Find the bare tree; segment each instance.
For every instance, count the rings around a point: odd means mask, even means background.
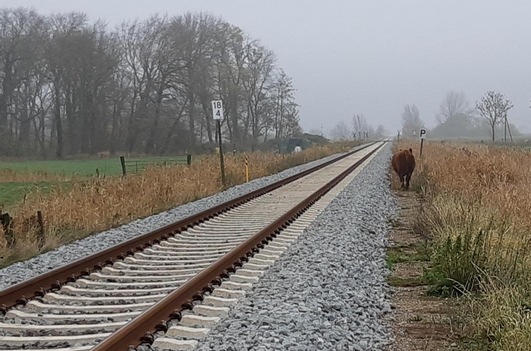
[[[211,15],[190,13],[170,18],[158,16],[126,23],[112,31],[98,21],[91,25],[84,13],[72,13],[43,16],[26,9],[0,9],[0,155],[54,154],[59,158],[68,155],[83,153],[92,154],[102,150],[160,153],[199,149],[202,143],[214,141],[214,124],[211,117],[211,99],[221,98],[225,106],[225,119],[221,132],[232,142],[248,146],[271,137],[284,138],[300,133],[298,106],[295,101],[292,79],[276,65],[274,54],[248,36],[239,28]]]
[[[18,106],[13,103],[14,95],[28,77],[38,56],[42,41],[42,25],[42,19],[33,11],[21,8],[17,9],[0,9],[0,152],[5,154],[16,148],[13,144],[18,124],[22,121],[23,135],[29,130],[29,121],[27,117],[18,121],[13,121],[17,116],[16,110]],[[15,128],[8,127],[11,122],[15,124]]]
[[[81,127],[77,123],[78,115],[75,113],[77,101],[77,95],[74,93],[75,87],[79,87],[79,81],[77,81],[77,70],[81,53],[79,52],[78,39],[84,35],[82,29],[87,25],[87,19],[85,15],[80,13],[72,13],[64,15],[60,14],[54,15],[49,19],[50,32],[50,40],[46,43],[45,56],[51,86],[53,93],[53,109],[51,143],[56,145],[56,149],[55,153],[58,158],[63,158],[65,150],[65,126],[70,130],[69,136],[70,152],[75,152],[72,147],[73,143],[79,139],[77,133]]]
[[[495,127],[499,124],[503,123],[507,118],[507,112],[514,106],[510,100],[504,98],[503,94],[496,92],[492,91],[488,91],[481,99],[480,101],[476,102],[476,108],[479,110],[480,116],[486,120],[491,128],[492,134],[492,141],[496,140],[495,139]]]
[[[370,133],[371,134],[375,134],[372,132],[374,131],[373,127],[369,125],[365,117],[361,114],[354,114],[352,119],[352,123],[353,129],[352,128],[353,137],[356,139],[362,139],[369,138]]]
[[[298,122],[298,114],[297,105],[294,100],[294,96],[295,90],[293,86],[292,78],[287,75],[281,68],[277,73],[273,86],[273,90],[274,98],[276,103],[274,124],[275,134],[275,138],[283,138],[292,134],[293,130],[292,128],[286,129],[287,126],[293,126],[293,122]]]
[[[465,137],[473,135],[477,130],[475,127],[475,119],[477,114],[475,108],[471,107],[463,92],[459,92],[450,91],[446,95],[442,102],[441,102],[439,111],[436,115],[437,125],[431,132],[432,136],[445,138],[450,137]]]
[[[404,110],[402,113],[402,136],[408,138],[406,137],[411,137],[418,136],[419,130],[425,125],[420,118],[419,109],[414,105],[405,105]]]
[[[345,121],[341,120],[330,132],[331,138],[337,140],[341,141],[345,141],[351,139],[352,139],[352,131],[348,125]]]
[[[266,49],[255,42],[251,42],[246,47],[246,56],[248,61],[247,68],[247,74],[244,75],[243,84],[245,88],[247,96],[247,118],[245,122],[245,130],[252,138],[252,142],[256,143],[265,126],[264,120],[259,117],[266,112],[268,95],[271,88],[270,86],[273,75],[275,57],[273,52]]]
[[[155,123],[150,123],[148,116],[154,112],[155,106],[154,101],[160,100],[160,88],[165,86],[166,71],[169,69],[164,52],[167,47],[165,32],[168,20],[157,16],[153,16],[144,22],[136,21],[132,23],[123,24],[120,33],[120,37],[124,52],[124,58],[127,64],[127,68],[131,75],[133,94],[131,98],[127,137],[127,149],[132,152],[138,140],[144,137],[143,132],[157,128],[158,116],[154,119]],[[152,147],[152,141],[148,140],[145,147],[150,151]]]
[[[226,37],[222,45],[220,59],[217,64],[218,78],[218,94],[224,102],[224,110],[226,121],[225,125],[229,135],[229,140],[233,143],[238,143],[242,141],[243,137],[241,129],[241,122],[243,114],[239,113],[241,110],[241,102],[244,95],[244,90],[242,84],[246,68],[245,42],[246,38],[242,30],[234,26],[228,25],[224,28]]]
[[[465,115],[469,116],[473,114],[474,108],[470,106],[470,104],[466,98],[464,92],[459,92],[449,91],[443,101],[441,102],[439,111],[436,117],[438,123],[441,124],[458,115]]]
[[[183,93],[187,103],[186,114],[188,124],[189,136],[188,144],[193,147],[202,138],[205,131],[208,141],[212,142],[214,126],[211,122],[210,102],[214,97],[223,99],[227,106],[228,102],[224,97],[215,93],[218,81],[214,66],[219,63],[229,35],[227,31],[228,25],[219,19],[203,13],[197,14],[188,13],[174,19],[172,24],[173,30],[173,35],[180,37],[180,41],[175,42],[174,54],[180,53],[183,57],[184,69],[178,80],[178,84]],[[230,109],[225,105],[225,111]]]
[[[380,124],[381,125],[378,125],[374,133],[376,138],[380,138],[384,137],[387,133],[387,132],[384,126]]]

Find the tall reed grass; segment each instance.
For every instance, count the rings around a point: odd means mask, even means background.
[[[425,144],[422,160],[417,155],[417,170],[413,177],[413,188],[421,191],[427,205],[421,219],[432,238],[432,269],[430,273],[441,291],[456,295],[463,295],[469,302],[469,308],[465,313],[469,321],[471,334],[477,337],[485,348],[491,350],[523,350],[531,348],[531,237],[531,152],[521,149],[498,148],[484,145],[455,145],[433,142]],[[406,142],[398,147],[410,147]]]

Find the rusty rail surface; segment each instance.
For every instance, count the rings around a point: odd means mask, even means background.
[[[164,331],[168,329],[167,320],[176,319],[180,320],[183,310],[193,308],[194,301],[201,301],[205,292],[212,292],[214,285],[220,285],[223,278],[227,278],[229,274],[234,272],[278,234],[325,194],[385,144],[384,143],[330,181],[274,222],[242,243],[210,266],[205,269],[144,312],[119,329],[92,349],[92,351],[127,351],[138,346],[142,343],[153,343],[155,331]]]
[[[18,304],[26,304],[30,299],[44,296],[45,292],[59,290],[63,284],[74,281],[80,277],[94,271],[101,270],[104,266],[113,264],[117,260],[121,260],[128,256],[132,255],[136,252],[141,251],[169,237],[196,225],[271,191],[351,155],[374,144],[370,143],[324,163],[231,200],[171,224],[165,226],[112,247],[73,262],[12,286],[0,291],[0,313],[6,313],[8,309]]]

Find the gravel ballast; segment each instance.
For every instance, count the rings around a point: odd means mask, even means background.
[[[328,206],[305,231],[302,235],[265,273],[247,294],[230,311],[199,345],[198,350],[382,350],[393,340],[384,323],[384,315],[391,310],[389,299],[390,290],[385,279],[388,273],[385,262],[386,237],[390,227],[390,220],[397,212],[397,203],[391,192],[388,175],[391,147],[388,143],[337,197]],[[241,185],[215,195],[90,237],[0,270],[0,289],[4,288],[85,256],[189,216],[330,159],[336,155]]]
[[[390,220],[397,212],[397,203],[391,192],[388,174],[391,148],[389,143],[328,206],[306,230],[296,243],[291,246],[260,279],[253,288],[210,333],[200,344],[198,350],[381,350],[392,341],[390,331],[384,326],[384,315],[391,310],[389,299],[390,290],[385,279],[388,273],[385,262],[386,237],[390,227]]]
[[[0,270],[0,290],[12,285],[39,275],[93,253],[106,249],[124,241],[128,240],[174,222],[190,216],[259,188],[290,176],[339,156],[334,155],[286,170],[274,175],[254,180],[248,183],[233,187],[225,191],[203,199],[180,206],[170,210],[143,219],[139,219],[127,224],[86,238],[58,248],[25,261],[16,263]]]

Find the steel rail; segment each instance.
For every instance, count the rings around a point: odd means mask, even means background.
[[[296,180],[364,149],[375,143],[370,143],[338,157],[291,176],[218,205],[206,210],[127,241],[57,268],[38,276],[11,286],[0,291],[0,312],[5,314],[8,310],[18,304],[24,305],[31,299],[44,296],[46,292],[58,290],[65,284],[74,281],[80,277],[102,269],[104,266],[113,264],[117,260],[121,260],[155,244],[169,237],[203,222],[251,200]]]
[[[230,273],[234,272],[278,234],[304,212],[320,198],[334,187],[349,174],[383,146],[384,143],[362,158],[272,223],[245,241],[195,276],[140,315],[135,318],[105,339],[91,350],[96,351],[127,351],[138,346],[142,343],[153,343],[155,331],[164,331],[168,329],[167,320],[176,319],[180,320],[183,310],[193,308],[194,302],[202,300],[205,293],[213,291],[213,285],[220,285],[222,278],[228,278]]]

